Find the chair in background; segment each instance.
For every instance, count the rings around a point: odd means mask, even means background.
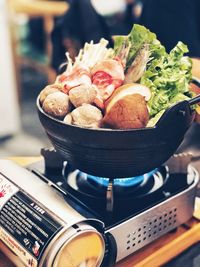
[[[44,0],[8,0],[8,9],[10,14],[11,22],[12,33],[13,50],[15,57],[16,67],[23,63],[29,65],[42,71],[46,73],[48,78],[48,82],[51,83],[55,80],[55,74],[54,70],[50,67],[50,61],[52,53],[51,32],[54,26],[54,18],[63,15],[68,9],[68,3],[60,1]],[[28,19],[33,18],[42,18],[44,22],[45,44],[45,53],[47,57],[47,63],[45,64],[39,63],[34,60],[18,55],[16,50],[19,41],[15,34],[17,25],[16,26],[14,18],[20,15],[25,15]],[[15,70],[19,73],[17,69]]]

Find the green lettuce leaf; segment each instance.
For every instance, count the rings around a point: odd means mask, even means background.
[[[125,43],[128,44],[129,44],[128,36],[119,35],[118,37],[117,35],[113,37],[114,43],[114,49],[115,55],[120,53],[122,49],[123,48]]]
[[[123,51],[124,43],[129,49],[127,54],[126,52],[126,71],[132,64],[139,50],[146,44],[149,46],[150,53],[148,62],[144,73],[139,82],[151,89],[151,98],[148,102],[148,107],[150,114],[150,118],[155,122],[163,111],[172,105],[180,101],[190,98],[191,96],[189,89],[189,84],[192,77],[191,71],[192,67],[192,62],[190,58],[184,55],[189,51],[187,47],[184,43],[180,42],[168,53],[166,51],[164,46],[157,39],[156,35],[143,26],[135,24],[128,36],[117,37],[114,41],[115,44],[114,49],[116,55],[119,51]]]
[[[154,127],[164,113],[165,111],[165,109],[162,110],[153,117],[148,121],[147,127]]]
[[[129,41],[131,44],[131,45],[127,60],[127,68],[131,65],[133,61],[135,56],[142,46],[146,43],[147,44],[151,44],[155,39],[156,41],[156,35],[143,26],[136,24],[135,23],[129,35],[128,36]]]
[[[192,65],[191,60],[183,54],[188,52],[187,46],[181,42],[177,42],[179,43],[173,48],[169,54],[163,49],[162,44],[156,51],[156,46],[152,45],[153,49],[153,53],[151,55],[151,60],[148,64],[147,69],[142,78],[140,82],[150,88],[152,93],[152,97],[148,103],[150,114],[151,117],[156,115],[160,111],[169,107],[176,102],[180,101],[185,98],[182,96],[189,96],[189,84],[191,80],[191,71]]]

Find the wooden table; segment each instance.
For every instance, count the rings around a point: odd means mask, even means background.
[[[160,238],[143,248],[137,252],[131,255],[117,264],[116,263],[116,267],[157,267],[162,265],[166,263],[194,244],[200,241],[200,202],[198,198],[196,202],[194,216],[188,222],[183,225],[179,226],[176,232],[166,234]],[[10,159],[24,166],[33,162],[39,159],[38,157],[23,158],[19,157]],[[6,256],[0,251],[0,267],[15,267]],[[4,245],[0,242],[0,249],[1,251]]]

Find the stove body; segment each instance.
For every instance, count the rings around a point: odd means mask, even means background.
[[[104,238],[105,243],[104,259],[101,266],[114,266],[115,262],[124,258],[148,244],[168,232],[182,224],[192,217],[197,184],[199,180],[198,172],[191,166],[187,167],[187,172],[170,174],[164,185],[154,194],[135,198],[129,197],[117,197],[113,206],[112,204],[113,211],[107,209],[107,204],[102,201],[102,197],[93,198],[89,197],[84,194],[80,194],[76,195],[71,187],[66,187],[63,178],[63,171],[52,168],[47,170],[44,166],[44,162],[41,161],[28,167],[28,171],[23,169],[24,175],[28,177],[30,174],[34,180],[42,180],[46,187],[52,186],[51,190],[56,191],[58,204],[63,203],[63,198],[67,202],[65,210],[66,216],[70,217],[70,225],[76,225],[83,222],[97,229]],[[0,171],[6,175],[10,180],[16,183],[16,176],[18,175],[15,169],[12,165],[8,168],[1,168]],[[49,209],[48,204],[40,200],[43,207]],[[24,187],[23,190],[28,192],[28,188]],[[50,266],[48,264],[40,266]],[[21,183],[20,187],[23,187]]]
[[[138,250],[170,231],[189,220],[192,216],[194,208],[195,188],[197,181],[197,179],[193,185],[193,186],[165,200],[135,216],[108,230],[112,235],[114,237],[117,244],[117,261],[118,261]]]

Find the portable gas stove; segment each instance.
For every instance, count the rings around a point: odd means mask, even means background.
[[[44,159],[26,167],[30,172],[57,191],[58,196],[64,198],[68,206],[74,210],[84,218],[86,223],[93,226],[104,236],[105,244],[104,259],[100,266],[114,266],[116,262],[135,252],[159,237],[177,227],[185,222],[192,216],[194,208],[194,202],[199,176],[198,172],[189,164],[190,156],[185,154],[175,155],[164,165],[146,174],[140,176],[123,179],[118,178],[112,179],[101,177],[96,177],[77,170],[71,170],[67,163],[63,161],[60,157],[54,150],[42,149],[42,154]]]

